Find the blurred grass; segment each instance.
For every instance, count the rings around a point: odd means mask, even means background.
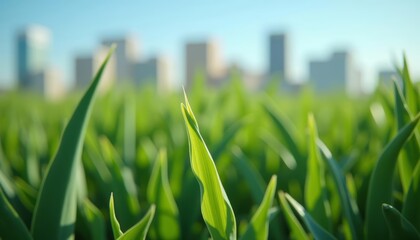
[[[188,93],[191,106],[200,125],[200,133],[214,159],[215,167],[231,204],[240,234],[264,197],[264,190],[273,175],[277,175],[277,191],[286,192],[312,214],[305,202],[309,192],[317,189],[305,189],[308,171],[319,171],[325,179],[323,187],[331,207],[329,234],[339,238],[348,238],[360,235],[357,220],[349,220],[355,203],[362,221],[366,224],[369,186],[373,170],[382,151],[395,136],[401,127],[417,115],[419,84],[406,84],[396,96],[393,90],[380,86],[372,95],[351,98],[341,93],[318,96],[308,88],[296,93],[279,93],[269,88],[260,92],[248,92],[236,77],[226,87],[218,91],[196,86]],[[79,205],[75,233],[76,238],[92,238],[96,236],[113,236],[109,212],[109,195],[114,192],[116,213],[123,233],[145,216],[155,215],[148,238],[159,239],[163,234],[158,219],[174,218],[179,220],[180,239],[199,239],[208,237],[205,223],[200,215],[200,188],[192,173],[190,166],[187,135],[179,105],[184,96],[178,92],[159,95],[152,86],[139,89],[114,89],[110,92],[97,96],[87,128],[82,154],[83,172],[76,178],[84,180],[88,202]],[[48,165],[58,148],[63,131],[81,95],[76,93],[58,102],[48,102],[39,96],[13,92],[0,95],[0,186],[5,196],[29,230],[38,193]],[[404,215],[419,232],[419,215],[415,211],[419,193],[419,162],[418,143],[419,129],[418,124],[408,141],[415,148],[404,145],[403,151],[409,153],[398,157],[417,156],[410,164],[417,167],[409,171],[402,169],[401,159],[387,176],[391,182],[389,204]],[[293,236],[305,239],[310,228],[300,225],[287,203],[292,198],[280,194],[282,209],[271,219],[269,237],[278,239],[282,236]],[[331,159],[324,160],[315,143],[319,137],[331,153]],[[167,217],[158,202],[170,202],[174,200]],[[311,112],[316,120],[317,135],[314,127],[308,128],[308,116]],[[321,171],[307,165],[309,161],[329,166]],[[159,163],[161,158],[160,149],[166,149],[166,161]],[[385,223],[379,203],[377,214]],[[276,197],[273,206],[280,206]],[[404,116],[404,109],[411,111]],[[156,211],[151,207],[156,202]],[[408,69],[401,73],[407,75]]]

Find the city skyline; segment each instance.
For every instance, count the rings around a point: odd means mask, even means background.
[[[267,36],[273,32],[289,32],[291,77],[301,81],[309,76],[308,62],[312,59],[326,58],[333,50],[346,48],[353,52],[367,86],[372,85],[380,69],[392,68],[394,62],[400,63],[402,54],[405,49],[415,78],[419,77],[420,47],[415,43],[420,41],[420,34],[412,29],[410,24],[418,19],[415,9],[419,4],[414,2],[396,3],[384,2],[379,5],[372,3],[347,4],[341,3],[321,2],[317,5],[308,3],[302,4],[283,4],[270,1],[265,5],[250,2],[240,3],[236,1],[229,3],[219,3],[203,5],[195,3],[169,3],[161,7],[151,3],[142,5],[134,2],[115,6],[109,3],[100,4],[88,3],[67,3],[63,6],[49,1],[43,1],[36,3],[0,3],[0,29],[0,63],[2,67],[0,71],[0,86],[9,85],[15,81],[14,51],[15,47],[13,41],[18,30],[27,24],[34,23],[42,24],[51,29],[53,42],[51,53],[54,65],[63,70],[66,86],[73,86],[72,64],[76,51],[92,52],[98,40],[110,35],[131,32],[139,39],[142,56],[148,57],[163,53],[171,59],[174,76],[177,82],[184,78],[183,47],[184,43],[198,39],[217,38],[223,50],[223,57],[228,64],[232,62],[239,63],[243,68],[252,72],[266,72],[268,67],[267,56]],[[77,9],[77,18],[72,22],[67,18],[69,14],[75,14]],[[170,11],[178,4],[182,9],[177,13]],[[97,20],[86,21],[94,11]],[[144,16],[134,10],[144,9]]]

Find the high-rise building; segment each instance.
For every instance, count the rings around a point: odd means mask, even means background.
[[[218,44],[214,41],[209,41],[205,42],[200,42],[188,43],[185,48],[186,86],[187,89],[191,88],[195,79],[200,75],[204,76],[207,82],[206,82],[208,86],[219,86],[222,79],[224,75],[223,64],[222,65]]]
[[[117,83],[129,83],[133,81],[133,73],[131,68],[134,62],[138,60],[139,52],[138,43],[137,39],[133,36],[126,36],[121,38],[114,38],[106,39],[102,41],[102,45],[109,47],[113,44],[116,44],[117,47],[113,55],[115,56],[116,80]]]
[[[160,91],[165,91],[170,89],[170,84],[168,78],[169,77],[168,70],[168,60],[163,57],[157,56],[159,57],[154,57],[149,59],[145,61],[138,62],[133,65],[133,71],[134,81],[136,85],[140,87],[144,86],[149,85],[156,87]]]
[[[309,64],[310,80],[313,84],[314,89],[319,92],[338,91],[346,91],[353,94],[356,90],[357,87],[360,92],[360,74],[354,65],[352,59],[351,54],[346,51],[341,51],[335,52],[326,60],[311,61]]]
[[[27,89],[31,89],[34,84],[34,80],[35,76],[39,77],[40,74],[47,69],[49,62],[48,62],[51,39],[51,35],[49,30],[43,26],[39,26],[33,25],[34,26],[29,26],[18,33],[17,40],[17,76],[20,89],[21,88]]]
[[[269,42],[269,67],[268,74],[269,78],[278,78],[282,81],[289,81],[288,56],[288,40],[287,35],[283,33],[284,34],[274,34],[270,35]]]
[[[78,56],[75,58],[74,69],[76,88],[81,89],[86,89],[90,84],[94,76],[99,69],[101,65],[105,59],[108,52],[109,48],[105,47],[101,47],[92,54],[87,54]],[[104,91],[110,88],[113,84],[115,80],[115,59],[112,55],[105,69],[102,75],[99,87],[99,91]]]

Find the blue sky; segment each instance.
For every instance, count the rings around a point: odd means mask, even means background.
[[[60,69],[64,73],[66,85],[73,85],[73,59],[76,54],[92,51],[103,37],[128,33],[136,35],[140,41],[140,55],[145,58],[158,54],[164,54],[172,60],[172,74],[178,83],[183,77],[183,51],[185,42],[192,39],[216,38],[220,44],[225,63],[237,62],[252,71],[263,72],[267,67],[267,49],[268,35],[272,32],[287,31],[291,40],[290,56],[293,78],[301,80],[307,77],[309,60],[327,57],[332,50],[345,48],[351,50],[368,88],[372,88],[377,70],[392,67],[393,62],[400,61],[402,51],[406,52],[413,75],[420,77],[420,32],[417,27],[420,22],[420,1],[303,1],[284,1],[276,0],[255,1],[242,0],[220,1],[189,1],[185,0],[169,1],[106,1],[60,1],[44,0],[33,1],[17,0],[0,0],[0,87],[13,85],[15,77],[15,37],[18,30],[28,24],[41,24],[51,29],[53,37],[53,43],[51,49],[51,65]]]

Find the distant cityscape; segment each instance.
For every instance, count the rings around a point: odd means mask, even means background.
[[[65,89],[63,82],[63,77],[59,69],[50,68],[49,52],[52,41],[52,34],[48,28],[41,26],[29,26],[18,33],[16,41],[17,47],[17,65],[16,74],[18,81],[18,88],[27,91],[36,92],[43,95],[47,98],[54,99],[64,96],[66,92],[79,89],[85,89],[100,66],[112,44],[116,44],[117,48],[108,65],[103,75],[100,87],[101,92],[115,86],[134,86],[139,88],[148,85],[154,86],[158,91],[168,91],[181,88],[176,86],[169,72],[170,60],[160,55],[144,58],[137,55],[138,41],[135,37],[129,35],[101,40],[93,52],[77,55],[74,60],[74,89]],[[271,33],[268,38],[268,64],[266,73],[252,73],[235,63],[225,64],[222,58],[218,42],[210,39],[199,42],[187,42],[184,47],[185,75],[184,87],[188,90],[194,85],[194,80],[201,76],[206,80],[206,86],[215,89],[223,87],[231,78],[232,74],[238,74],[244,85],[251,91],[257,91],[262,89],[271,81],[278,81],[279,90],[290,92],[298,92],[304,85],[309,85],[318,93],[341,92],[356,96],[364,94],[362,86],[362,75],[351,52],[345,49],[332,52],[327,59],[316,59],[309,61],[308,66],[309,72],[308,81],[300,82],[290,77],[290,65],[289,38],[286,32]],[[388,85],[398,76],[393,69],[384,69],[378,73],[378,79]]]

